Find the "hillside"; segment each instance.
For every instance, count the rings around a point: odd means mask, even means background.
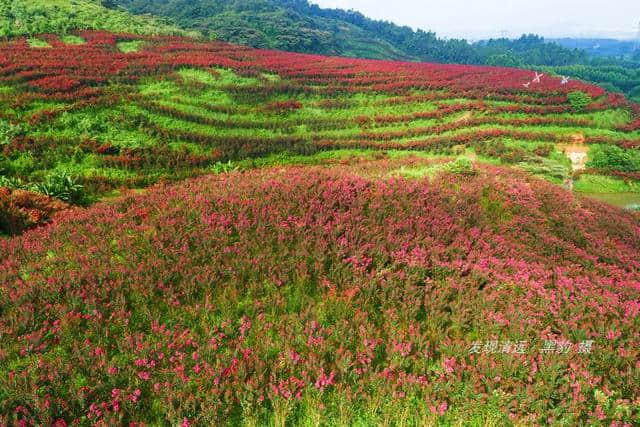
[[[0,4],[0,36],[55,34],[64,35],[75,29],[88,29],[141,34],[186,34],[197,37],[215,38],[248,46],[309,53],[338,55],[350,57],[490,65],[532,68],[550,67],[544,71],[588,80],[605,86],[608,91],[624,93],[635,101],[640,100],[640,76],[637,62],[631,58],[623,60],[615,58],[589,58],[586,51],[566,48],[534,35],[526,35],[514,40],[502,39],[483,41],[471,44],[463,40],[441,40],[433,33],[399,26],[389,22],[374,21],[355,11],[324,9],[311,5],[305,0],[106,0],[17,0]]]
[[[0,44],[0,92],[2,136],[0,164],[4,185],[16,189],[33,189],[78,205],[109,195],[120,188],[139,188],[164,180],[172,180],[234,168],[247,168],[270,162],[287,162],[287,156],[312,155],[339,150],[410,150],[461,155],[520,167],[560,184],[570,179],[574,171],[564,152],[578,140],[579,150],[589,151],[588,168],[575,175],[577,190],[592,191],[604,186],[618,192],[637,191],[640,168],[640,112],[638,106],[590,84],[574,81],[564,84],[557,77],[543,76],[536,82],[532,71],[507,68],[361,60],[259,50],[216,42],[200,42],[185,38],[138,36],[86,31],[76,33],[73,41],[60,37],[16,38]],[[264,160],[267,155],[281,155],[271,160]]]
[[[122,7],[135,13],[149,13],[171,19],[183,28],[193,29],[205,34],[214,34],[218,39],[248,46],[309,53],[380,59],[403,59],[432,62],[504,66],[529,68],[548,67],[547,71],[582,79],[606,86],[607,90],[622,93],[640,102],[640,60],[631,54],[624,59],[618,58],[615,50],[608,49],[609,54],[602,55],[591,50],[576,49],[585,46],[574,40],[548,40],[531,34],[515,39],[493,39],[472,43],[462,40],[438,38],[432,31],[416,30],[389,22],[372,20],[358,12],[335,9],[323,9],[304,0],[103,0],[104,4],[114,8]]]
[[[256,47],[310,53],[381,59],[406,59],[454,63],[487,64],[505,54],[516,57],[520,64],[539,65],[569,65],[584,59],[584,53],[547,43],[537,37],[527,36],[520,40],[495,40],[487,47],[478,44],[473,46],[463,40],[446,40],[438,38],[435,33],[397,25],[390,22],[369,19],[357,11],[336,9],[324,9],[303,0],[105,0],[104,4],[111,6],[120,6],[136,13],[149,13],[170,18],[183,28],[197,29],[205,34],[214,33],[221,40]]]
[[[640,424],[640,212],[640,105],[589,82],[522,68],[358,59],[255,48],[208,39],[212,27],[243,28],[242,37],[253,32],[239,6],[257,2],[216,2],[155,2],[157,14],[203,20],[194,26],[113,9],[121,0],[98,2],[67,0],[41,2],[21,0],[4,9],[0,45],[0,426],[9,425],[248,425],[401,425],[607,425],[625,427]],[[305,1],[263,1],[263,14],[255,14],[255,29],[269,21],[289,25],[294,34],[308,32],[311,49],[340,13],[315,11],[318,19],[296,27],[306,17],[271,9],[274,4],[309,7]],[[401,50],[384,38],[356,47],[357,37],[369,38],[368,20],[329,33],[347,35],[326,45],[405,58]],[[524,55],[547,55],[536,36],[515,42]],[[621,209],[585,196],[603,190],[629,209]],[[483,44],[502,64],[501,40]],[[264,43],[297,41],[269,31]],[[177,25],[204,35],[190,39]]]
[[[45,33],[66,34],[73,30],[100,30],[147,35],[156,35],[165,34],[182,35],[193,34],[166,23],[164,19],[148,16],[136,16],[121,10],[111,10],[103,6],[100,0],[13,0],[0,2],[0,37],[21,36],[31,36]]]
[[[640,215],[590,201],[579,201],[553,184],[507,169],[478,165],[461,172],[428,158],[382,156],[380,160],[360,158],[321,167],[284,167],[206,177],[66,214],[51,226],[0,243],[0,423],[45,425],[146,423],[156,425],[317,425],[318,421],[332,425],[449,425],[458,419],[481,425],[637,423],[640,419],[640,304]]]
[[[410,53],[407,49],[414,34],[412,30],[369,20],[359,13],[322,9],[303,0],[213,0],[174,0],[170,1],[156,0],[108,0],[103,4],[113,7],[118,6],[137,13],[149,13],[170,18],[182,27],[194,29],[205,34],[215,34],[216,38],[238,44],[248,45],[253,47],[312,53],[383,59],[406,59],[419,57],[417,52]],[[425,33],[420,35],[426,41],[437,42],[434,33]],[[380,27],[397,33],[385,35],[379,32]],[[404,39],[408,42],[405,46],[399,41]]]

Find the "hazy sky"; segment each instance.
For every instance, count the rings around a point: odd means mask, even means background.
[[[309,0],[323,7],[355,9],[372,18],[388,20],[400,24],[434,31],[444,37],[460,37],[475,39],[499,36],[505,34],[511,38],[525,33],[535,33],[550,37],[575,36],[590,37],[635,38],[640,24],[640,0],[486,0],[482,1],[462,0]]]

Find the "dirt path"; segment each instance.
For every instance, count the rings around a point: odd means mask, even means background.
[[[455,120],[453,121],[456,123],[470,120],[472,118],[473,114],[474,113],[470,111],[466,111],[462,116]]]
[[[573,172],[585,169],[588,158],[588,147],[585,143],[585,138],[583,134],[578,133],[571,136],[571,143],[558,144],[558,148],[569,158],[572,164],[572,168]]]

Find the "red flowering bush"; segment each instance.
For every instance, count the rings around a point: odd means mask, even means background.
[[[579,200],[551,184],[505,169],[476,165],[473,175],[449,171],[430,179],[389,178],[389,170],[433,165],[426,160],[375,160],[328,168],[284,168],[212,176],[64,214],[54,225],[0,243],[0,424],[130,424],[236,424],[245,419],[261,424],[322,419],[328,424],[402,422],[407,417],[421,424],[487,417],[487,407],[498,424],[634,425],[640,415],[640,327],[640,215],[595,202]],[[562,351],[549,352],[547,342],[562,343]],[[578,345],[588,341],[594,347],[588,352]]]
[[[628,132],[631,132],[640,129],[640,119],[637,119],[632,122],[626,125],[621,127],[621,130]]]
[[[34,192],[18,189],[14,190],[4,187],[0,187],[0,232],[8,234],[18,234],[30,228],[47,223],[59,212],[68,209],[68,205],[60,201]]]
[[[282,113],[288,112],[300,109],[304,106],[302,103],[296,100],[291,100],[287,101],[284,101],[267,103],[264,107],[265,110],[273,112]]]
[[[36,88],[44,90],[50,92],[67,92],[81,84],[79,81],[62,75],[58,76],[53,76],[47,77],[40,79],[31,81],[30,85]]]

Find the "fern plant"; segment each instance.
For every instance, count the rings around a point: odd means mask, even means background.
[[[9,122],[0,119],[0,146],[9,144],[15,137],[23,133],[23,129],[19,125],[15,125]]]

